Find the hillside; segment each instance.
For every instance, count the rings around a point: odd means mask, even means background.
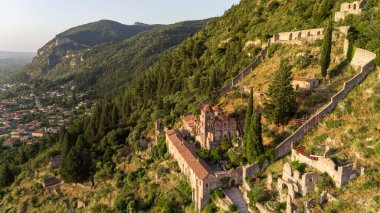
[[[38,50],[37,55],[33,60],[25,69],[25,73],[28,78],[35,78],[47,72],[58,64],[77,51],[91,48],[97,45],[110,42],[117,42],[131,37],[139,33],[156,27],[158,25],[146,25],[142,24],[130,25],[124,25],[113,21],[105,20],[99,20],[101,21],[85,24],[68,30],[58,35],[44,46]]]
[[[193,35],[206,24],[208,20],[201,20],[199,21],[190,21],[178,23],[170,25],[162,25],[122,41],[109,44],[99,45],[89,50],[79,51],[71,56],[44,75],[40,79],[45,81],[49,85],[58,85],[64,83],[69,82],[76,86],[78,91],[85,91],[95,95],[95,97],[100,98],[104,95],[110,95],[115,96],[116,93],[120,93],[125,88],[129,81],[133,79],[136,74],[140,74],[144,72],[158,60],[160,59],[164,52],[179,44],[189,37]]]
[[[208,97],[213,104],[219,104],[236,117],[244,117],[247,88],[252,86],[260,93],[266,93],[271,78],[279,68],[281,59],[286,58],[290,62],[291,72],[304,77],[321,77],[318,62],[320,41],[305,48],[294,45],[273,45],[267,58],[233,91],[225,97],[219,97],[218,90],[255,59],[270,38],[276,33],[327,26],[330,15],[337,10],[343,1],[285,0],[260,1],[242,0],[238,5],[234,6],[222,16],[209,22],[193,36],[166,52],[150,68],[144,68],[130,80],[122,95],[98,103],[91,116],[74,119],[57,135],[45,138],[31,147],[24,146],[9,150],[1,150],[0,162],[9,164],[11,172],[4,169],[0,174],[13,174],[17,177],[2,187],[1,210],[14,211],[28,209],[35,211],[45,211],[52,209],[71,212],[75,206],[78,212],[119,212],[134,211],[157,212],[195,212],[194,205],[190,201],[194,195],[189,180],[178,174],[178,165],[168,153],[168,147],[163,135],[156,132],[160,130],[157,120],[167,129],[179,126],[179,118],[185,113],[191,111],[196,115],[200,113],[199,102]],[[366,175],[333,192],[343,202],[329,202],[326,211],[332,212],[336,210],[349,211],[355,208],[354,202],[346,202],[353,193],[361,194],[369,202],[369,211],[378,206],[378,166],[368,162],[377,162],[374,154],[379,151],[375,126],[378,121],[378,104],[376,75],[372,73],[363,85],[358,87],[348,98],[349,102],[336,109],[330,120],[302,143],[308,146],[312,142],[321,145],[326,142],[339,141],[349,157],[358,155],[367,167]],[[299,106],[296,116],[310,114],[325,103],[329,97],[342,87],[342,83],[354,74],[352,69],[340,66],[342,54],[336,43],[333,48],[333,55],[340,60],[333,60],[328,79],[320,90],[307,93],[296,93]],[[368,0],[368,7],[363,12],[363,18],[350,16],[353,32],[349,33],[350,42],[359,47],[365,47],[372,51],[378,51],[379,36],[369,36],[368,31],[377,27],[380,20],[377,0]],[[277,201],[277,194],[261,190],[252,190],[252,196],[263,200],[269,198],[278,211],[284,210],[284,204]],[[277,161],[269,167],[276,178],[282,174],[282,164],[287,161],[287,157]],[[45,177],[54,177],[66,182],[43,188],[41,182]],[[273,134],[268,130],[269,123],[263,123],[263,133],[271,137],[270,141],[279,142],[284,135]],[[211,152],[210,156],[227,165],[230,153]],[[50,158],[61,154],[63,161],[59,168],[53,169],[48,166]],[[263,174],[245,181],[255,186],[260,188]],[[327,140],[330,130],[341,130],[341,126],[347,130],[334,133],[334,138]],[[217,212],[214,203],[206,206],[204,212]],[[117,63],[117,57],[112,57],[114,49],[101,54],[98,60],[106,53]],[[247,163],[241,157],[236,164],[240,166]],[[85,91],[90,83],[79,84]],[[311,56],[305,65],[305,52]],[[267,149],[264,157],[270,157],[271,151]],[[227,144],[227,150],[238,148]],[[62,72],[62,80],[70,75]],[[363,144],[367,140],[374,149]],[[371,105],[372,109],[365,108],[363,103]],[[352,125],[361,129],[350,131]],[[214,195],[210,201],[216,201],[218,195]],[[355,147],[356,153],[351,153],[351,147]],[[120,45],[135,40],[131,38]],[[201,160],[194,158],[193,163]],[[337,23],[340,27],[346,23]],[[316,199],[320,195],[314,193]],[[232,210],[234,206],[227,206]]]
[[[319,125],[300,142],[300,146],[305,146],[308,153],[319,155],[323,152],[324,147],[329,147],[340,151],[332,156],[342,162],[351,163],[357,163],[365,167],[364,175],[351,181],[341,189],[329,186],[329,191],[337,200],[332,202],[328,202],[324,209],[314,208],[313,211],[318,212],[324,212],[328,211],[339,212],[376,212],[380,207],[378,189],[380,181],[379,171],[380,171],[379,153],[380,142],[379,133],[380,129],[379,90],[379,68],[370,74],[363,83],[354,89],[338,106],[332,113],[322,120]],[[284,162],[291,160],[287,157],[278,161],[265,170],[265,174],[272,172],[274,177],[278,177],[282,175],[282,169]],[[321,190],[319,190],[308,197],[319,199]],[[309,166],[307,169],[312,170]]]

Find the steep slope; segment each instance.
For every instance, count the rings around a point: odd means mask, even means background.
[[[380,207],[380,198],[378,192],[380,181],[380,100],[379,68],[371,73],[363,83],[352,91],[344,101],[340,102],[338,106],[331,115],[327,116],[316,129],[303,140],[301,144],[311,150],[316,147],[322,147],[327,146],[338,149],[339,153],[333,156],[343,162],[353,162],[357,159],[356,163],[365,166],[365,175],[353,180],[342,189],[333,189],[329,191],[339,200],[328,204],[327,208],[333,209],[338,212],[356,212],[354,211],[366,212],[377,211]]]
[[[25,164],[9,160],[9,164],[16,164],[15,168],[23,168],[15,183],[11,187],[6,188],[2,202],[4,209],[15,209],[16,205],[28,207],[29,202],[34,209],[54,208],[59,205],[49,201],[55,199],[60,201],[69,200],[73,203],[79,200],[84,200],[92,210],[112,212],[130,210],[134,211],[167,212],[182,212],[190,204],[185,201],[192,197],[187,184],[172,190],[179,182],[171,180],[176,170],[176,163],[169,164],[165,142],[162,138],[145,150],[141,145],[154,127],[153,122],[160,117],[165,125],[171,127],[184,112],[192,109],[197,110],[199,101],[206,97],[217,99],[216,90],[231,79],[235,74],[248,65],[255,56],[267,37],[277,32],[316,27],[322,27],[326,22],[330,12],[323,11],[321,1],[306,0],[288,1],[261,1],[243,0],[239,5],[235,6],[222,17],[210,22],[198,33],[167,53],[150,69],[133,79],[127,88],[124,97],[119,97],[110,102],[99,103],[92,116],[73,121],[62,133],[55,146],[48,151],[42,151],[38,157]],[[68,183],[62,185],[68,189],[63,194],[57,193],[45,195],[40,186],[38,190],[30,190],[31,186],[38,189],[37,180],[47,175],[59,177],[59,172],[46,169],[49,157],[63,150],[77,150],[77,145],[87,144],[84,150],[91,153],[92,172],[85,181],[85,187]],[[93,189],[89,188],[91,176],[95,184]],[[367,16],[371,16],[377,10],[369,10]],[[335,9],[340,3],[336,1]],[[379,38],[369,38],[373,41]],[[167,194],[167,188],[172,189]],[[152,183],[153,189],[148,188]],[[365,34],[364,29],[359,32]]]
[[[77,51],[80,50],[91,48],[97,45],[108,42],[116,42],[133,36],[139,33],[156,27],[158,25],[146,25],[142,24],[130,25],[124,25],[113,21],[104,20],[79,26],[68,30],[58,35],[52,40],[48,42],[45,46],[38,50],[37,55],[33,60],[25,69],[26,74],[31,78],[34,78],[42,74],[47,72],[58,64]]]
[[[190,21],[164,26],[160,26],[146,32],[141,33],[128,39],[112,44],[106,44],[97,46],[89,50],[79,51],[79,52],[58,65],[41,78],[52,84],[56,81],[61,83],[73,81],[78,91],[93,91],[97,98],[105,94],[111,94],[115,95],[115,92],[120,92],[134,76],[136,74],[144,72],[161,57],[164,52],[182,42],[188,37],[194,35],[209,20],[201,20],[199,21]]]

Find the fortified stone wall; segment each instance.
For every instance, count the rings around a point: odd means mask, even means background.
[[[301,140],[304,136],[306,134],[314,127],[318,124],[319,120],[334,110],[337,105],[342,99],[346,97],[349,92],[357,85],[364,80],[367,75],[373,70],[375,69],[375,62],[376,54],[372,53],[371,56],[372,60],[368,61],[367,58],[367,64],[360,68],[360,72],[351,79],[344,83],[343,89],[331,98],[331,101],[323,108],[319,112],[314,115],[290,136],[286,139],[279,145],[275,149],[275,159],[278,159],[286,155],[291,151],[292,146],[293,142],[294,144]],[[360,58],[364,52],[358,49],[355,54],[354,58]]]
[[[323,39],[324,32],[324,28],[318,28],[314,29],[310,29],[297,31],[287,32],[282,32],[274,35],[270,40],[271,43],[279,43],[296,44],[300,45],[306,43],[310,43],[315,41],[318,39]],[[346,36],[348,35],[349,27],[347,26],[343,26],[341,27],[337,27],[333,34],[334,38],[335,39],[339,37],[339,33],[340,33]]]

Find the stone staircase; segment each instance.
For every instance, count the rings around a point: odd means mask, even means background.
[[[225,189],[223,190],[225,194],[227,199],[228,199],[237,206],[239,212],[242,213],[248,213],[248,206],[244,199],[243,200],[243,195],[239,188],[233,187],[231,188]]]

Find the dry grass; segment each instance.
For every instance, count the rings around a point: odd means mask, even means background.
[[[374,153],[374,146],[380,142],[380,131],[379,127],[380,121],[380,112],[373,111],[372,106],[372,101],[376,98],[380,98],[380,93],[373,91],[380,91],[380,84],[377,77],[379,70],[375,72],[372,72],[365,81],[351,92],[345,100],[341,102],[335,111],[324,119],[317,129],[310,134],[306,136],[302,142],[303,145],[310,147],[318,145],[325,146],[329,146],[340,150],[339,156],[347,159],[351,162],[357,162],[365,167],[367,171],[374,170],[375,174],[367,174],[352,181],[345,186],[343,190],[335,190],[332,192],[337,194],[337,199],[341,202],[333,204],[329,203],[328,207],[339,209],[346,212],[367,212],[376,209],[380,209],[380,205],[375,203],[372,199],[375,195],[379,195],[379,187],[367,185],[376,178],[376,173],[380,170],[380,157]],[[334,122],[340,125],[337,127],[330,127]],[[328,136],[325,140],[321,135]],[[317,139],[322,137],[322,141]]]
[[[294,76],[298,76],[321,79],[320,69],[318,62],[319,47],[313,46],[287,45],[281,45],[272,57],[263,61],[259,66],[240,83],[234,87],[232,91],[220,99],[219,105],[229,114],[242,114],[246,107],[247,103],[247,97],[249,93],[249,89],[253,88],[255,94],[254,101],[256,106],[264,107],[267,97],[268,86],[274,73],[280,66],[281,59],[289,59]],[[344,67],[340,74],[328,80],[316,90],[310,91],[305,91],[301,90],[297,92],[297,96],[298,110],[297,117],[307,116],[309,117],[322,107],[329,102],[332,96],[343,87],[343,83],[353,77],[356,73],[349,67]],[[344,57],[342,50],[343,42],[343,37],[334,42],[332,53],[333,57],[330,68],[333,69],[339,65]],[[264,135],[264,144],[274,146],[275,138],[283,131],[268,123],[265,117],[263,117],[263,125],[267,127],[270,131],[274,132],[274,136]],[[312,58],[309,65],[305,68],[298,68],[296,60],[300,53],[307,53]],[[297,128],[295,120],[291,120],[284,130],[287,132],[292,132]]]

